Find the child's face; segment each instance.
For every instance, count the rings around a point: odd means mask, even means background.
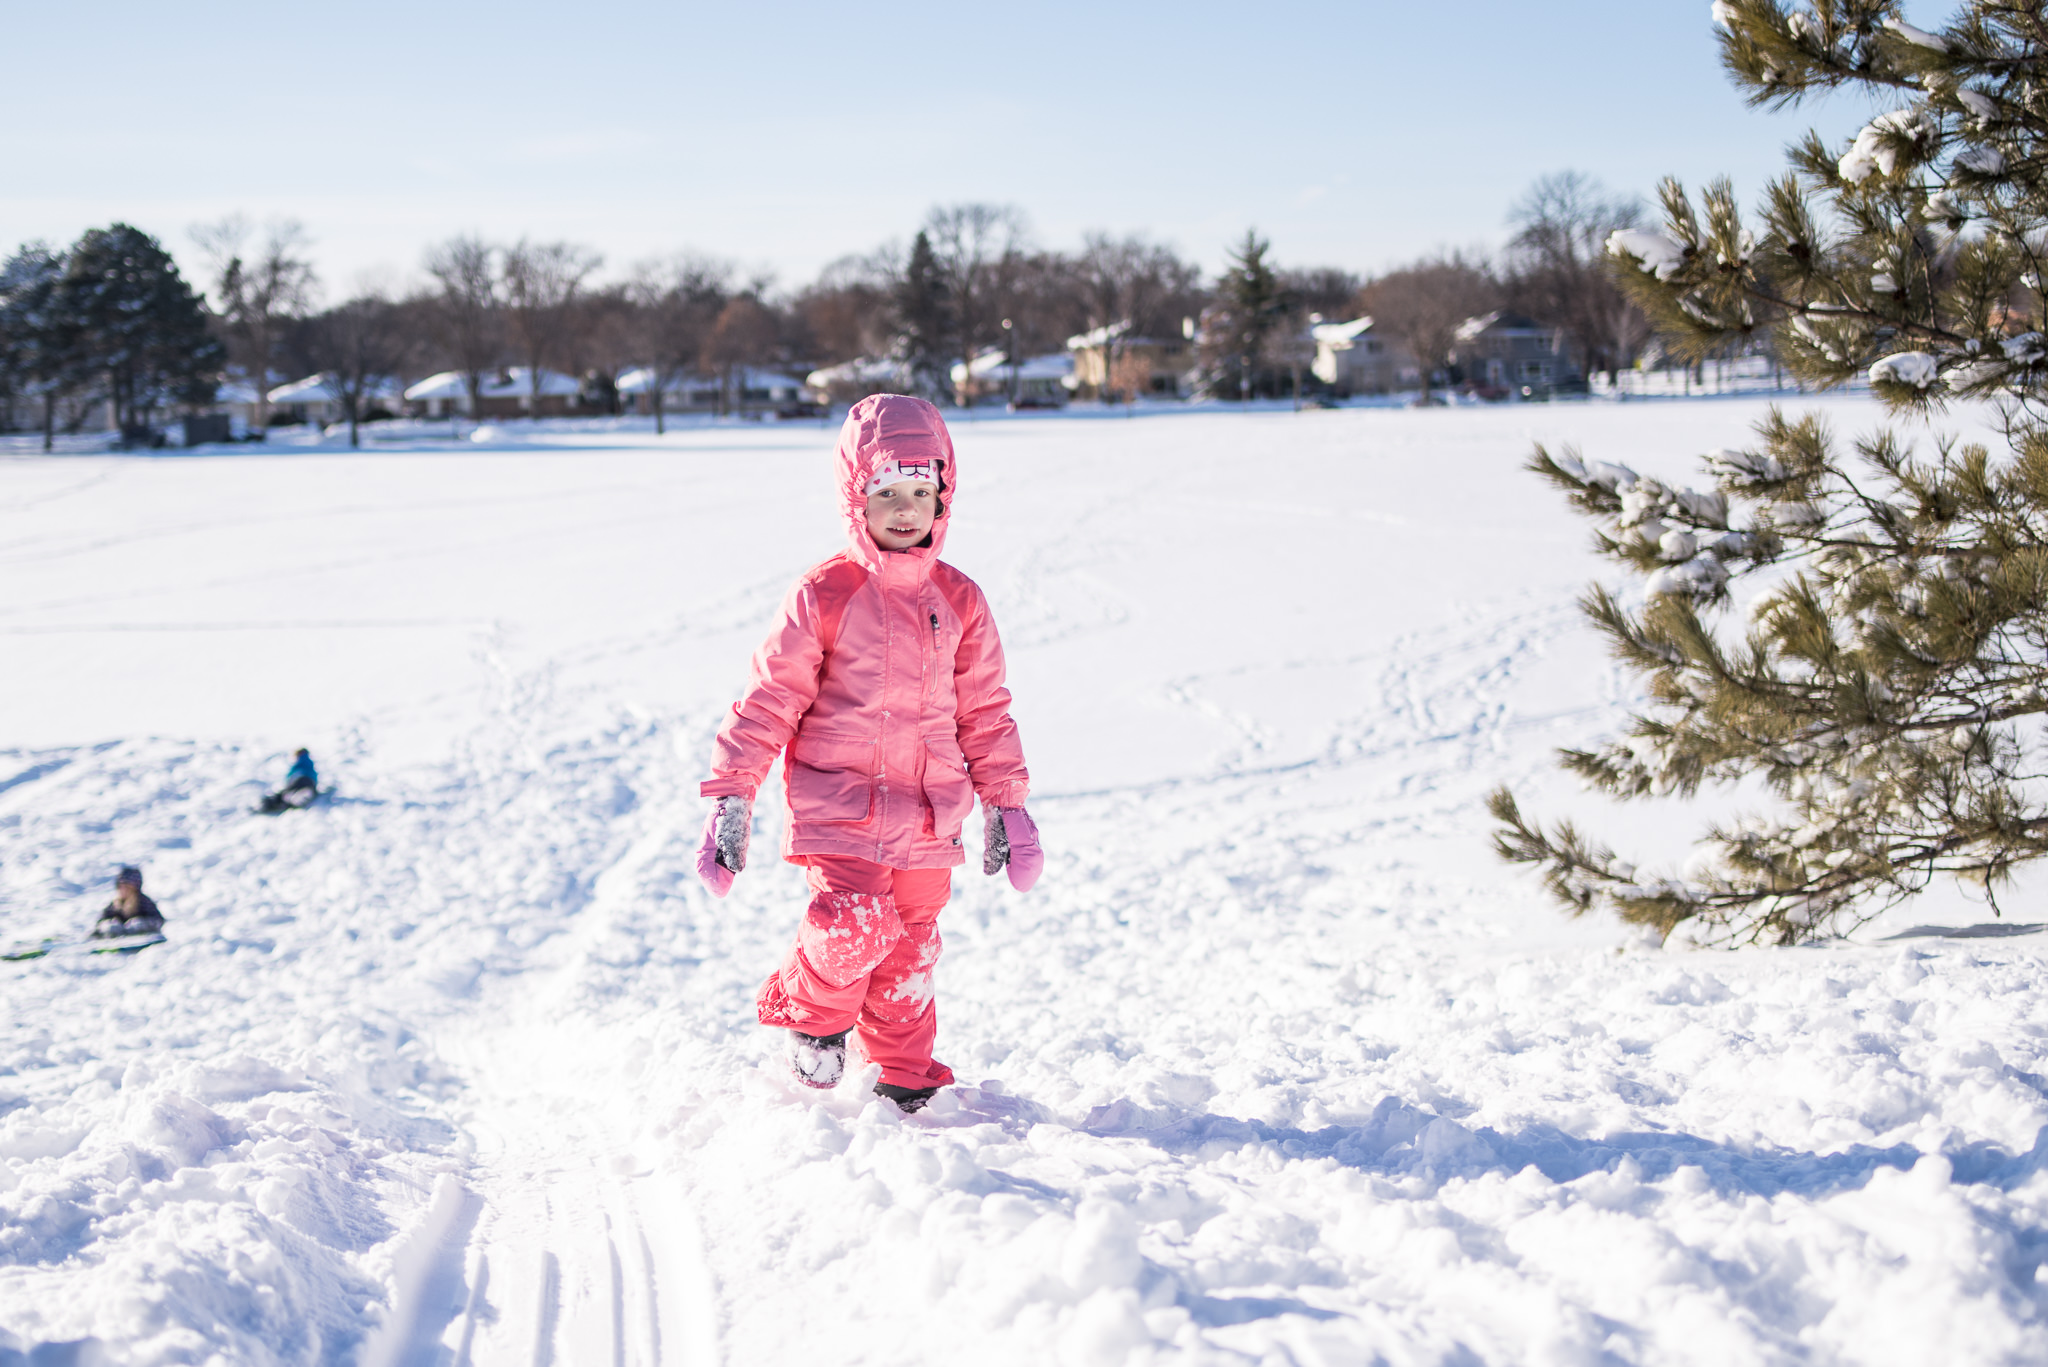
[[[873,539],[884,551],[900,551],[916,546],[930,531],[937,512],[939,492],[936,482],[919,480],[890,484],[869,495],[867,502],[867,525]]]

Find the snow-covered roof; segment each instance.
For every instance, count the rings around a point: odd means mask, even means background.
[[[465,372],[445,371],[424,379],[404,391],[404,398],[410,401],[462,398],[468,393]],[[501,371],[487,371],[481,376],[480,396],[484,398],[518,399],[530,395],[528,367],[512,367]],[[580,391],[580,382],[573,377],[552,370],[542,369],[540,393],[544,396],[572,396]]]
[[[213,401],[220,404],[253,404],[258,397],[255,385],[242,381],[227,381],[217,386]]]
[[[1317,342],[1336,350],[1347,350],[1354,346],[1358,337],[1373,328],[1374,320],[1367,315],[1347,322],[1315,324],[1310,329],[1310,335]]]
[[[858,384],[891,383],[908,386],[908,379],[903,362],[894,359],[864,357],[811,371],[806,377],[805,383],[812,388],[824,389],[834,384]]]
[[[800,382],[793,377],[778,371],[753,367],[742,367],[739,372],[741,389],[794,392],[801,388]],[[650,367],[639,367],[621,374],[617,382],[617,390],[623,394],[638,394],[650,392],[655,384],[656,372]],[[714,387],[721,382],[718,376],[690,373],[674,375],[664,388],[664,392],[674,394]]]
[[[1117,322],[1095,328],[1083,333],[1070,336],[1066,341],[1067,349],[1078,350],[1100,347],[1110,341],[1124,338],[1132,329],[1132,321],[1127,318]]]
[[[269,403],[279,405],[339,402],[341,397],[329,383],[325,373],[319,373],[272,389],[266,396]],[[379,398],[392,399],[398,398],[398,386],[389,381],[369,386],[368,393]]]
[[[1554,330],[1525,315],[1496,310],[1489,313],[1471,318],[1462,323],[1456,333],[1457,340],[1470,341],[1490,331],[1536,333],[1548,333]]]
[[[990,349],[980,354],[969,364],[955,363],[951,368],[951,377],[956,384],[970,377],[1007,382],[1012,376],[1006,355],[1000,349]],[[1074,358],[1068,353],[1055,353],[1024,359],[1017,368],[1016,379],[1020,382],[1051,379],[1063,379],[1074,374]]]
[[[271,404],[313,403],[334,402],[339,397],[329,385],[325,374],[315,374],[270,390],[266,397]]]

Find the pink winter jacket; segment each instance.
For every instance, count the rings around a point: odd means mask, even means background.
[[[937,409],[920,398],[876,394],[855,404],[842,429],[835,457],[849,548],[807,571],[786,595],[777,621],[752,660],[750,685],[715,738],[712,778],[700,788],[704,796],[753,795],[783,747],[789,811],[784,856],[850,855],[898,869],[950,867],[964,862],[960,831],[977,795],[988,807],[1023,806],[1029,779],[1004,682],[1003,654],[985,597],[972,580],[939,560],[960,483],[952,443]],[[884,553],[867,533],[865,485],[887,456],[930,457],[942,461],[944,513],[935,519],[928,547]]]

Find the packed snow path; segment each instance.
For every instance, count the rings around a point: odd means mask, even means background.
[[[1050,867],[1030,897],[963,869],[943,923],[941,1051],[963,1082],[909,1119],[850,1084],[823,1096],[790,1086],[749,1002],[794,925],[802,881],[765,857],[718,903],[691,876],[706,743],[787,580],[836,544],[823,429],[790,426],[503,439],[464,450],[0,461],[0,937],[75,931],[103,901],[116,863],[142,862],[173,938],[135,957],[0,964],[0,1361],[483,1363],[1256,1363],[2024,1363],[2047,1357],[2048,1023],[2035,938],[1882,938],[1917,923],[1987,919],[1956,899],[1920,907],[1842,947],[1733,955],[1649,948],[1608,925],[1567,923],[1487,853],[1479,796],[1502,778],[1563,805],[1549,750],[1611,728],[1628,696],[1570,605],[1593,566],[1582,527],[1516,468],[1532,435],[1663,471],[1744,437],[1755,403],[1454,411],[1221,414],[960,424],[966,485],[951,557],[989,590],[1008,644]],[[309,744],[339,793],[311,814],[249,814],[294,745]],[[1695,818],[1649,808],[1597,819],[1668,858]],[[1840,400],[1825,406],[1845,431],[1874,415]]]

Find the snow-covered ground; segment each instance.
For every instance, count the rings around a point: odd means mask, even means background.
[[[1440,411],[1223,412],[959,425],[964,484],[950,556],[987,588],[1004,630],[1050,866],[1030,896],[963,869],[943,925],[941,1053],[963,1082],[912,1118],[848,1085],[823,1096],[791,1087],[749,1004],[802,906],[794,870],[761,861],[718,903],[690,875],[706,744],[787,581],[837,546],[824,426],[723,426],[671,434],[507,431],[464,447],[0,460],[0,939],[77,930],[104,901],[117,863],[143,863],[171,940],[130,959],[64,956],[0,966],[0,1363],[1070,1363],[2032,1363],[2048,1358],[2048,1012],[2036,939],[1883,938],[1920,922],[1987,919],[1959,899],[1897,913],[1844,946],[1731,954],[1649,947],[1610,924],[1568,922],[1488,852],[1482,793],[1505,778],[1545,811],[1573,801],[1549,754],[1613,727],[1631,695],[1571,605],[1596,566],[1585,525],[1518,468],[1533,437],[1664,472],[1744,437],[1761,400]],[[248,808],[304,743],[339,790],[324,810],[264,819]],[[1698,815],[1660,806],[1598,817],[1622,838],[1677,851]],[[1847,434],[1876,420],[1866,400],[1817,401]]]

